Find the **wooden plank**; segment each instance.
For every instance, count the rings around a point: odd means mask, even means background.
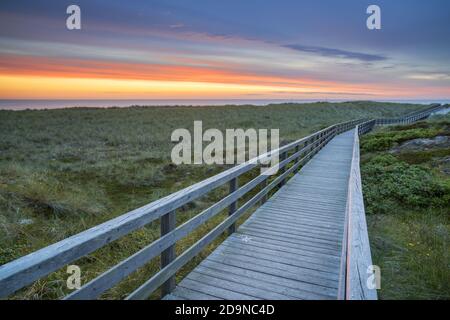
[[[219,270],[200,266],[195,269],[195,273],[200,273],[206,275],[219,279],[226,280],[237,284],[240,286],[244,286],[250,288],[255,288],[259,290],[263,290],[263,294],[257,296],[263,299],[280,299],[285,300],[298,299],[302,299],[302,295],[297,293],[296,290],[286,287],[282,286],[278,283],[270,282],[265,281],[259,278],[258,279],[254,279],[237,274],[227,272],[223,272],[223,270]],[[272,292],[276,295],[271,295]]]
[[[329,299],[334,297],[332,293],[328,295],[324,292],[320,293],[316,293],[306,290],[303,288],[299,288],[299,282],[295,280],[289,279],[279,275],[274,275],[251,270],[231,265],[223,264],[210,260],[204,260],[198,268],[204,270],[212,270],[225,275],[236,275],[254,280],[259,280],[263,283],[277,284],[282,287],[290,291],[290,295],[296,296],[300,299],[307,299],[312,297],[314,299]]]
[[[162,300],[184,300],[186,299],[172,294],[170,294],[162,298]]]
[[[296,210],[301,209],[314,211],[325,217],[330,215],[332,219],[335,217],[335,212],[338,211],[342,216],[342,208],[346,206],[342,204],[324,204],[310,203],[306,203],[307,200],[301,201],[286,201],[282,199],[278,200],[274,200],[272,201],[268,201],[266,206],[264,207],[273,211],[279,208],[281,212],[284,208],[290,213],[296,213],[292,210]],[[290,192],[297,192],[297,190],[290,190]],[[344,204],[345,203],[346,199],[343,199]]]
[[[303,220],[309,221],[310,223],[324,225],[334,226],[338,228],[342,228],[342,223],[340,223],[341,220],[344,221],[344,217],[340,218],[336,216],[336,219],[331,219],[320,216],[320,214],[310,210],[299,209],[295,210],[302,214],[300,215],[293,215],[288,212],[290,211],[280,210],[273,212],[266,210],[261,210],[261,217],[265,217],[270,219],[272,216],[277,218],[284,219],[290,219],[294,224],[296,221],[300,222]]]
[[[340,248],[341,244],[337,243],[324,243],[317,240],[309,239],[306,237],[301,237],[279,232],[272,232],[261,228],[255,229],[257,228],[243,227],[242,225],[241,229],[242,233],[248,235],[259,235],[266,238],[275,239],[289,243],[302,244],[320,252],[326,253],[332,255],[336,255],[336,250]]]
[[[321,221],[324,223],[337,223],[338,225],[342,225],[339,220],[343,221],[344,215],[339,214],[340,209],[321,210],[317,209],[300,207],[284,208],[268,207],[264,207],[263,212],[269,216],[279,216],[285,218],[306,218],[317,221]],[[301,215],[296,215],[293,211],[301,213]],[[324,211],[328,212],[330,214],[325,214]]]
[[[335,209],[342,212],[342,208],[346,206],[342,204],[329,204],[321,203],[315,202],[317,203],[294,202],[284,202],[281,200],[275,204],[281,209],[288,209],[289,211],[301,209],[306,209],[304,210],[310,209],[322,212],[322,216],[331,216],[332,219],[335,216],[328,211]],[[274,202],[268,202],[267,208],[272,208],[276,205],[272,203]]]
[[[336,268],[325,268],[309,263],[305,263],[304,261],[296,260],[294,256],[283,258],[283,256],[276,256],[260,252],[262,251],[248,251],[246,246],[245,249],[226,245],[222,245],[214,252],[222,255],[232,255],[243,256],[260,260],[261,261],[269,263],[274,263],[278,266],[283,264],[288,270],[291,266],[293,270],[299,268],[307,273],[312,272],[325,279],[338,280],[338,275]]]
[[[221,247],[220,249],[212,253],[208,258],[217,261],[227,261],[232,260],[238,263],[246,263],[253,264],[259,267],[269,268],[275,272],[288,272],[297,275],[299,280],[327,287],[334,288],[338,288],[338,276],[335,272],[334,274],[313,270],[276,261],[274,259],[268,260],[259,256],[257,257],[246,255],[236,251],[229,251]]]
[[[294,256],[299,258],[310,263],[326,265],[335,267],[337,265],[340,258],[335,256],[330,256],[325,253],[319,253],[315,251],[310,248],[306,248],[298,246],[292,246],[288,243],[284,244],[274,240],[258,237],[251,237],[245,236],[241,238],[231,238],[226,240],[231,242],[242,246],[243,243],[252,247],[262,248],[265,249],[269,249],[276,252],[276,254],[285,253],[290,256]]]
[[[336,222],[336,218],[345,217],[342,213],[342,208],[319,208],[309,207],[301,205],[288,207],[284,206],[269,205],[268,201],[267,206],[264,206],[263,211],[271,215],[278,215],[288,217],[298,218],[303,216],[296,213],[308,214],[311,218],[321,219],[322,221]]]
[[[323,201],[332,202],[330,201],[339,202],[343,201],[345,202],[347,198],[347,194],[340,190],[335,188],[333,189],[316,188],[314,189],[311,184],[307,185],[305,184],[303,179],[298,179],[297,183],[289,190],[292,191],[288,194],[280,194],[280,199],[284,199],[296,202],[309,201],[310,197],[313,197],[316,201],[322,199],[325,195],[328,200]],[[297,191],[302,191],[294,195],[289,194]]]
[[[208,257],[208,261],[215,261],[215,262],[233,266],[248,270],[251,270],[257,272],[276,276],[280,276],[287,279],[294,280],[298,282],[298,288],[318,294],[328,295],[336,297],[337,293],[337,283],[334,285],[336,288],[327,286],[323,286],[319,284],[315,283],[315,281],[321,282],[319,280],[306,277],[303,275],[290,272],[285,272],[278,269],[271,268],[266,266],[257,264],[243,260],[240,260],[234,257],[229,259],[221,259],[218,256]]]
[[[329,248],[330,247],[340,246],[340,244],[336,243],[336,240],[330,239],[325,239],[321,237],[317,236],[311,236],[306,234],[302,232],[297,231],[289,230],[285,228],[277,228],[274,226],[257,225],[255,222],[251,224],[247,224],[242,230],[244,234],[246,230],[259,231],[267,235],[273,235],[285,237],[287,239],[302,241],[308,241],[316,246],[321,247]]]
[[[299,254],[295,253],[288,253],[284,251],[276,250],[272,250],[265,247],[260,247],[256,246],[251,243],[242,243],[230,242],[226,241],[221,245],[225,247],[235,251],[240,254],[263,258],[269,260],[277,259],[276,261],[301,267],[314,270],[317,270],[329,273],[337,273],[336,264],[324,264],[322,260],[313,258]]]
[[[327,239],[334,240],[338,235],[342,233],[342,229],[335,227],[331,227],[322,223],[316,223],[306,224],[300,220],[286,219],[277,219],[277,216],[268,218],[267,216],[262,216],[258,215],[253,217],[249,220],[249,224],[251,223],[267,225],[282,228],[292,229],[303,232],[310,233],[315,232],[313,233],[317,235],[326,237]]]
[[[286,239],[280,236],[268,235],[264,233],[254,232],[256,231],[247,230],[244,234],[249,237],[254,238],[258,237],[258,239],[262,239],[268,241],[277,242],[283,245],[292,247],[296,247],[300,248],[305,251],[315,252],[317,253],[329,255],[330,257],[334,257],[339,258],[340,256],[336,251],[336,250],[319,247],[315,245],[310,245],[308,242],[290,239]]]
[[[305,218],[287,218],[276,215],[267,215],[259,214],[258,216],[252,217],[252,221],[258,221],[277,224],[280,225],[294,225],[300,228],[302,227],[307,228],[311,230],[316,230],[320,232],[336,233],[342,232],[342,227],[337,224],[323,223],[324,222],[319,223],[315,221]]]
[[[286,223],[294,225],[298,225],[310,228],[315,228],[319,230],[324,230],[328,232],[337,232],[342,230],[342,226],[338,223],[332,221],[326,220],[322,220],[314,216],[306,215],[305,212],[302,212],[302,216],[287,216],[277,213],[273,214],[266,212],[261,212],[254,220],[267,221],[273,221],[281,224]]]
[[[348,195],[336,188],[330,189],[332,188],[313,189],[312,187],[305,185],[301,185],[302,180],[291,189],[289,193],[297,193],[295,198],[288,198],[289,194],[283,195],[283,198],[280,194],[280,198],[288,202],[297,203],[302,203],[307,202],[310,200],[317,202],[333,205],[342,203],[343,200],[344,204]],[[329,186],[329,183],[324,183],[328,186]],[[347,178],[344,182],[348,181]],[[327,200],[324,200],[326,196]]]
[[[207,284],[212,284],[216,287],[236,292],[254,297],[258,299],[271,300],[284,300],[293,299],[289,295],[282,294],[272,290],[267,290],[267,288],[261,288],[255,284],[255,281],[238,282],[239,280],[228,277],[224,277],[216,274],[210,274],[196,270],[195,270],[189,274],[186,279],[192,280]]]
[[[342,239],[342,232],[319,231],[318,229],[311,228],[299,226],[292,226],[292,224],[280,224],[273,221],[264,220],[262,221],[258,219],[253,219],[246,225],[250,225],[256,228],[262,227],[261,228],[273,231],[277,231],[282,233],[291,234],[303,235],[311,239],[317,239],[330,241],[335,242]]]
[[[171,295],[175,295],[185,300],[224,300],[220,298],[212,295],[207,294],[194,290],[189,289],[185,287],[182,286],[185,284],[180,283],[180,284],[174,291]]]
[[[208,295],[212,295],[217,296],[222,299],[231,300],[260,300],[256,297],[244,294],[230,290],[221,288],[211,284],[192,280],[187,277],[180,284],[180,286],[189,289],[197,291]]]

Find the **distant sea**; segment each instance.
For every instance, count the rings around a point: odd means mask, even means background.
[[[194,106],[241,105],[248,104],[261,106],[276,103],[307,103],[323,101],[330,102],[337,102],[350,101],[353,99],[291,99],[277,99],[273,100],[269,99],[259,100],[235,100],[232,99],[228,100],[0,100],[0,109],[18,110],[31,109],[57,109],[62,108],[85,107],[101,108],[114,107],[145,106]],[[450,103],[450,99],[442,100],[374,100],[377,101],[387,102],[410,103],[424,104],[439,103]]]

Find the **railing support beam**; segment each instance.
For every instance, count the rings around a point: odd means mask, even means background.
[[[161,236],[162,236],[170,232],[176,228],[176,211],[173,211],[161,217],[160,222],[160,226]],[[161,269],[162,269],[172,262],[176,257],[175,244],[164,250],[161,254]],[[175,275],[171,276],[161,287],[161,298],[172,292],[175,288],[176,284],[176,280]]]
[[[287,152],[283,152],[280,156],[280,162],[284,161],[287,157]],[[287,165],[284,166],[284,167],[280,169],[280,175],[284,173],[286,171],[286,167]],[[286,179],[284,179],[281,181],[279,186],[281,187],[286,183]]]
[[[236,177],[229,182],[229,192],[230,194],[234,192],[238,189],[238,178]],[[229,207],[229,216],[233,215],[237,210],[238,206],[238,202],[236,199],[236,201],[232,203]],[[231,234],[235,232],[236,228],[236,224],[234,222],[228,229],[228,233]]]

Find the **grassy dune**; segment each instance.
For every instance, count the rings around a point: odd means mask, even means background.
[[[450,147],[443,145],[417,149],[397,148],[412,139],[432,139],[438,136],[450,136],[450,116],[441,116],[410,125],[385,128],[363,137],[361,141],[362,153],[361,169],[367,217],[373,260],[381,269],[381,285],[380,298],[385,299],[450,299],[450,154]]]
[[[173,145],[170,141],[171,132],[178,128],[192,129],[194,120],[203,120],[203,129],[212,128],[280,128],[281,143],[286,143],[337,122],[358,118],[389,117],[404,114],[424,107],[415,105],[363,102],[333,104],[325,103],[271,105],[267,106],[177,107],[42,110],[38,111],[0,111],[0,265],[143,205],[224,170],[226,166],[172,165],[170,159],[170,152]],[[82,282],[84,283],[159,237],[159,224],[155,222],[76,262],[82,269]],[[28,299],[57,298],[68,292],[65,285],[66,270],[62,269],[18,292],[15,297]],[[159,261],[156,259],[104,295],[103,298],[122,298],[158,270]],[[178,210],[178,223],[185,221],[228,192],[224,187]],[[223,219],[227,213],[223,213],[201,227],[195,233],[178,243],[176,251],[181,252]],[[222,240],[219,239],[177,274],[180,279]],[[251,179],[251,173],[245,179]]]

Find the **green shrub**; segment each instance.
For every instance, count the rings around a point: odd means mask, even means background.
[[[448,205],[448,197],[449,189],[435,180],[429,169],[416,165],[409,165],[403,161],[399,161],[395,156],[388,154],[384,154],[375,156],[364,165],[362,169],[362,179],[368,214],[379,213],[392,213],[393,209],[392,203],[398,203],[403,206],[416,207],[426,207],[432,205],[437,205],[439,206]]]
[[[447,149],[434,149],[432,150],[420,151],[402,152],[396,155],[397,158],[410,164],[418,164],[425,163],[429,161],[433,160],[433,158],[442,158],[450,155],[450,148],[445,148]]]
[[[371,137],[362,141],[361,144],[361,150],[364,152],[371,152],[387,150],[391,148],[394,144],[395,142],[393,138],[391,137],[379,137],[375,135]]]
[[[411,140],[421,138],[432,138],[439,135],[446,135],[450,134],[449,124],[445,121],[442,121],[431,124],[427,122],[420,122],[405,126],[398,126],[383,128],[379,131],[375,133],[369,134],[362,139],[361,144],[361,152],[369,152],[386,151],[398,144]]]

